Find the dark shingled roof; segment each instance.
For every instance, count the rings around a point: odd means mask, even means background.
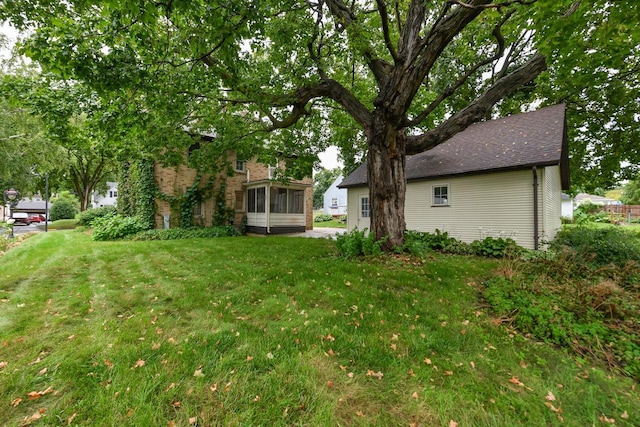
[[[513,170],[554,165],[561,165],[562,187],[566,191],[569,187],[568,154],[565,115],[565,104],[560,104],[530,112],[474,124],[443,143],[428,151],[407,157],[406,164],[406,173],[407,181],[413,181],[447,177],[457,175],[485,173],[506,170]],[[367,185],[366,161],[339,184],[340,189]]]

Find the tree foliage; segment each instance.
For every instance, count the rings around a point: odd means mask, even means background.
[[[630,181],[625,185],[622,193],[621,200],[624,204],[633,205],[640,205],[640,176],[634,180]]]
[[[624,132],[637,121],[637,86],[639,31],[640,6],[637,2],[488,0],[450,1],[359,1],[328,0],[320,2],[276,1],[210,1],[132,2],[124,0],[71,0],[59,3],[42,0],[18,0],[0,6],[0,19],[9,19],[18,27],[35,29],[23,49],[46,69],[73,80],[86,82],[106,100],[104,120],[115,129],[146,135],[139,143],[149,153],[170,155],[185,147],[184,126],[196,132],[216,132],[216,145],[246,153],[285,158],[305,171],[317,160],[317,153],[333,143],[341,146],[346,165],[366,155],[371,201],[371,228],[378,240],[386,235],[385,250],[402,244],[404,227],[405,156],[432,148],[473,123],[496,114],[520,111],[539,105],[567,102],[574,146],[571,160],[581,182],[598,177],[597,186],[605,187],[621,173],[620,160],[638,161],[633,142],[636,134]]]

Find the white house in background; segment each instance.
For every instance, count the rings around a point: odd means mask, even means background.
[[[562,218],[573,219],[573,212],[574,208],[573,204],[573,200],[570,195],[566,194],[567,193],[562,193],[561,196],[561,216]]]
[[[623,204],[618,200],[612,199],[600,196],[583,193],[580,193],[575,196],[575,207],[577,207],[581,204],[587,201],[594,204],[605,206]]]
[[[107,182],[107,189],[104,194],[100,194],[94,190],[92,200],[92,205],[94,208],[106,206],[115,206],[117,202],[118,192],[118,182]]]
[[[431,150],[406,158],[407,186],[405,204],[406,229],[426,232],[445,231],[451,236],[466,242],[492,237],[513,238],[520,246],[537,250],[543,241],[552,239],[561,227],[561,192],[569,188],[568,147],[565,116],[565,106],[561,104],[526,113],[474,124]],[[370,203],[365,162],[338,186],[348,190],[348,230],[370,228]]]
[[[347,190],[343,188],[338,188],[338,184],[344,179],[340,174],[326,191],[324,194],[323,213],[335,216],[339,216],[347,214]]]

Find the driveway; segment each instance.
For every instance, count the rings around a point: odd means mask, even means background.
[[[335,237],[336,234],[344,234],[347,230],[343,228],[330,228],[315,228],[312,230],[308,230],[302,233],[294,233],[286,234],[287,236],[298,237],[320,238],[324,238]]]

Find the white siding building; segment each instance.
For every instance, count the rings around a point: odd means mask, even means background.
[[[429,151],[408,157],[406,162],[407,186],[405,205],[405,217],[407,229],[426,232],[445,231],[452,237],[468,243],[490,237],[512,238],[523,247],[537,249],[547,241],[553,239],[561,226],[561,193],[569,187],[567,145],[565,123],[564,105],[557,105],[532,112],[476,124]],[[363,164],[339,185],[348,190],[348,230],[370,228],[371,208],[366,180],[366,164]]]
[[[114,206],[117,204],[118,188],[118,182],[107,182],[107,189],[105,194],[101,194],[95,191],[93,192],[92,201],[92,207],[96,208],[106,206]]]
[[[324,193],[323,213],[335,216],[339,216],[347,214],[347,190],[343,188],[338,188],[338,184],[343,180],[343,176],[339,176]]]

